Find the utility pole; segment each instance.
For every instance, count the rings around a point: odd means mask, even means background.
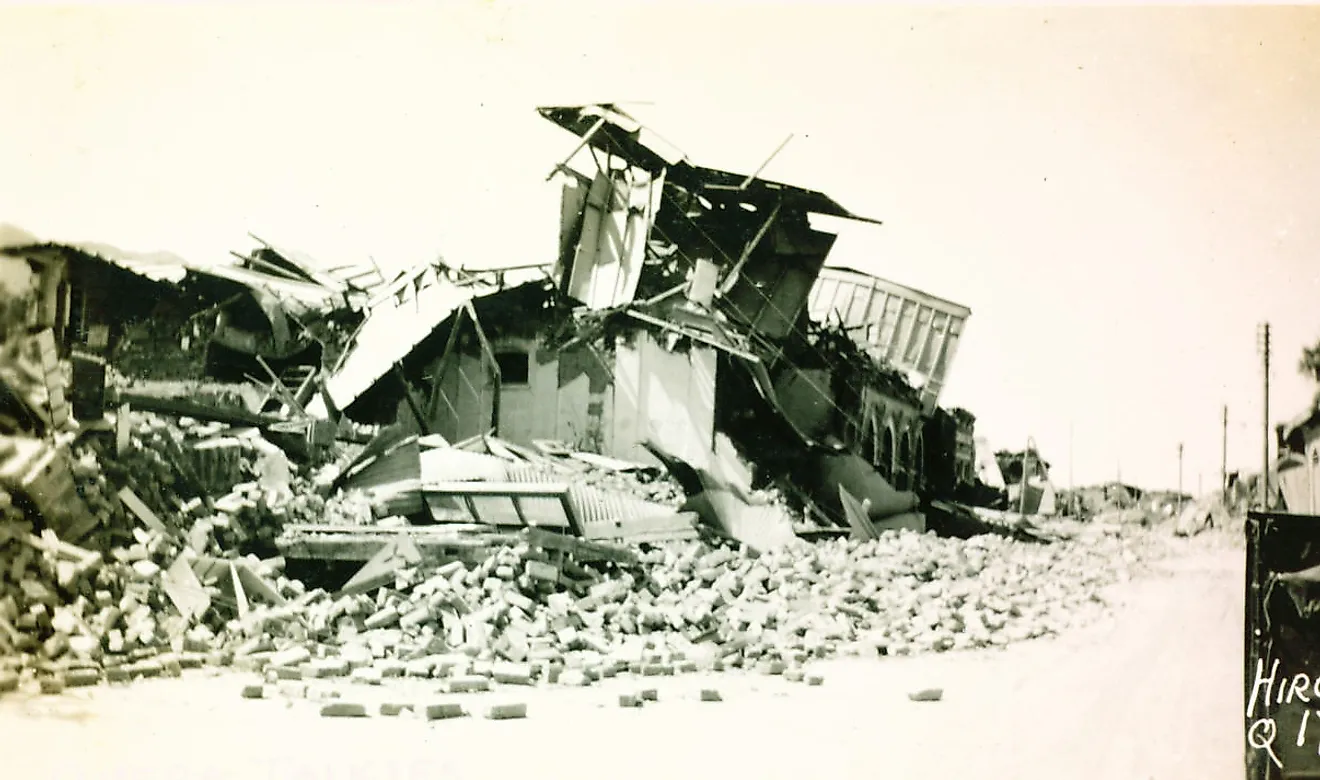
[[[1183,482],[1183,461],[1184,445],[1180,441],[1177,448],[1178,454],[1178,492],[1177,507],[1180,514],[1182,510]]]
[[[1068,475],[1069,515],[1077,515],[1077,499],[1073,475],[1073,442],[1074,424],[1070,421],[1068,458],[1069,466]]]
[[[1270,325],[1267,321],[1262,324],[1260,345],[1263,363],[1263,438],[1261,486],[1260,505],[1262,510],[1268,510],[1270,503],[1269,471],[1270,472],[1269,448],[1270,437],[1269,392],[1270,370]]]
[[[1221,494],[1221,499],[1226,507],[1228,500],[1227,471],[1227,438],[1228,416],[1228,408],[1225,403],[1222,410],[1221,451],[1221,472],[1220,476]]]

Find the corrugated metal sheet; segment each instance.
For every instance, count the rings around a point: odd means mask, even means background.
[[[970,310],[964,306],[891,281],[850,269],[826,267],[822,270],[811,292],[809,303],[810,317],[818,322],[840,322],[860,345],[916,379],[927,411],[933,410],[945,383]]]
[[[605,490],[586,484],[570,484],[568,497],[576,518],[587,536],[591,536],[590,528],[623,521],[642,520],[679,514],[676,510],[663,505],[634,498],[626,494]],[[525,466],[519,465],[509,467],[508,478],[511,482],[542,484],[563,482],[563,475],[548,472],[542,468],[532,465]],[[525,504],[553,499],[529,499]]]
[[[157,281],[180,282],[187,273],[189,265],[182,257],[168,252],[129,252],[105,244],[85,242],[67,245],[85,253],[93,255],[119,267],[141,276]]]
[[[282,300],[293,300],[313,308],[320,308],[339,305],[343,299],[335,291],[316,284],[297,281],[255,271],[235,265],[218,264],[207,266],[190,266],[188,270],[201,275],[226,279],[250,289],[264,290],[273,294]]]
[[[354,335],[326,384],[326,390],[334,404],[341,409],[346,408],[405,357],[446,319],[469,300],[498,291],[498,286],[476,282],[459,286],[429,270],[378,302]]]
[[[653,215],[659,206],[664,183],[663,173],[654,178],[636,168],[622,171],[603,171],[594,179],[580,217],[580,236],[565,286],[567,295],[596,310],[614,307],[632,301],[641,276]]]
[[[707,198],[783,203],[785,207],[877,224],[880,222],[854,214],[823,193],[759,178],[749,181],[747,175],[693,165],[682,152],[636,119],[612,104],[537,108],[542,117],[583,138],[593,147],[624,159],[630,164],[656,173],[666,169],[668,180],[687,188],[702,191]]]

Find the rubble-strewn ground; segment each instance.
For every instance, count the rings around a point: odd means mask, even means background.
[[[1242,564],[1240,547],[1212,532],[1177,544],[1178,553],[1138,579],[1108,591],[1118,604],[1113,616],[1086,628],[1008,648],[895,658],[822,661],[812,665],[826,680],[814,688],[763,675],[734,673],[604,681],[588,689],[523,689],[517,692],[530,709],[526,720],[497,722],[474,718],[428,722],[415,718],[330,719],[318,717],[317,705],[303,700],[242,700],[238,692],[256,676],[228,672],[186,671],[184,678],[73,690],[55,698],[14,694],[0,701],[0,728],[23,766],[39,767],[44,777],[376,777],[385,776],[589,778],[759,777],[1046,778],[1228,778],[1242,775],[1241,690]],[[421,689],[423,701],[439,700],[433,680],[366,687],[315,681],[363,701],[413,697],[404,691]],[[655,687],[659,700],[638,709],[619,709],[617,693]],[[942,702],[909,702],[908,693],[931,686],[945,689]],[[718,688],[723,702],[697,702],[700,688]],[[471,694],[468,699],[508,700],[508,693]]]

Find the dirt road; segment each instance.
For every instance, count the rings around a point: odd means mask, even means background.
[[[470,719],[426,723],[418,719],[331,720],[319,718],[312,702],[241,701],[239,675],[204,676],[0,702],[0,740],[8,760],[50,778],[368,778],[372,777],[525,778],[947,778],[951,777],[1134,780],[1143,778],[1213,780],[1242,777],[1241,680],[1242,560],[1240,551],[1196,552],[1173,561],[1158,574],[1123,586],[1115,618],[1062,638],[986,654],[953,654],[913,659],[847,659],[824,664],[825,686],[813,689],[766,677],[669,678],[657,686],[661,701],[638,711],[614,707],[617,691],[641,687],[636,681],[572,691],[530,691],[528,720],[499,722]],[[945,688],[943,702],[911,703],[905,694],[928,685]],[[702,687],[719,687],[725,702],[700,703],[695,693]],[[343,686],[378,698],[393,695],[387,690]]]

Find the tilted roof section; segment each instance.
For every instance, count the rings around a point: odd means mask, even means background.
[[[667,181],[695,192],[710,200],[737,200],[755,203],[782,202],[782,207],[875,224],[881,221],[856,215],[823,193],[791,185],[693,164],[684,153],[613,104],[537,108],[542,117],[584,139],[586,144],[654,173],[666,168]]]

